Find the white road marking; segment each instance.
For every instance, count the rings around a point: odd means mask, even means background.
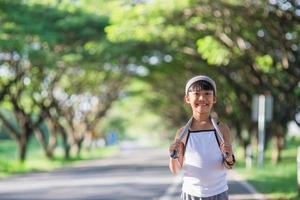
[[[181,184],[183,176],[183,173],[182,172],[178,174],[175,178],[173,182],[168,188],[162,197],[158,198],[158,200],[174,200],[174,194],[180,189],[182,189],[178,186]]]

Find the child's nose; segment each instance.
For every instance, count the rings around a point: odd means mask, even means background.
[[[204,95],[200,94],[199,96],[199,100],[203,100],[204,99]]]

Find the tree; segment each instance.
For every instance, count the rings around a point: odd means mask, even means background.
[[[1,34],[5,36],[0,39],[1,47],[0,52],[5,57],[1,60],[1,64],[8,72],[1,76],[1,104],[6,104],[17,119],[19,129],[14,129],[11,123],[1,114],[1,119],[10,131],[11,135],[20,143],[20,160],[25,160],[27,143],[34,132],[44,148],[47,156],[51,157],[56,141],[57,132],[61,133],[64,142],[65,152],[65,158],[69,157],[70,145],[75,144],[80,145],[83,137],[77,137],[76,130],[72,121],[74,110],[63,106],[61,98],[57,92],[61,91],[61,95],[68,94],[67,99],[76,96],[83,96],[89,89],[91,96],[97,96],[98,88],[109,87],[111,83],[118,83],[118,80],[125,80],[126,73],[112,72],[111,69],[104,70],[104,64],[111,64],[101,53],[110,48],[103,32],[104,28],[108,23],[108,17],[90,14],[70,4],[46,5],[33,2],[26,4],[20,1],[1,1],[0,6],[4,14],[0,16],[3,23]],[[101,95],[111,96],[110,100],[114,101],[122,87],[122,83],[114,90],[103,90]],[[46,123],[52,128],[49,135],[45,135],[41,129],[41,125]],[[105,104],[105,109],[98,111],[97,118],[91,124],[103,117],[110,104]],[[113,65],[119,67],[126,59],[116,61]],[[102,49],[93,48],[95,44],[101,44]],[[77,105],[71,101],[72,109]],[[51,142],[47,141],[47,137],[51,137]],[[101,79],[97,74],[107,79]]]
[[[276,137],[280,141],[286,132],[287,121],[294,120],[294,115],[299,97],[299,72],[298,68],[299,62],[299,40],[297,36],[299,32],[299,19],[297,5],[289,2],[249,1],[162,1],[158,0],[150,2],[131,4],[121,4],[114,11],[111,18],[112,24],[105,29],[109,39],[116,42],[125,41],[137,41],[144,45],[149,51],[145,56],[157,58],[156,64],[149,65],[150,59],[138,63],[148,68],[150,72],[147,79],[154,87],[154,92],[165,90],[163,101],[156,100],[169,113],[174,113],[174,107],[179,108],[174,102],[180,101],[178,88],[184,88],[184,79],[192,74],[207,74],[212,76],[217,82],[222,100],[225,104],[221,103],[217,108],[218,113],[225,118],[230,119],[231,125],[235,127],[237,136],[245,146],[250,142],[250,136],[244,138],[241,133],[243,129],[248,130],[249,135],[254,126],[250,120],[252,95],[256,93],[273,95],[275,100],[274,118],[270,125],[270,134]],[[178,121],[171,118],[181,119],[180,114],[170,117],[163,115],[178,128]],[[282,142],[276,142],[278,152],[282,147]],[[163,60],[166,56],[172,59],[169,63]],[[163,82],[157,90],[156,82]],[[280,153],[279,152],[274,160],[280,159]],[[165,80],[170,81],[170,85],[165,84]],[[177,79],[172,81],[172,75]],[[159,48],[150,50],[155,46]]]

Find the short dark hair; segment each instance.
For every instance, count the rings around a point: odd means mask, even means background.
[[[212,90],[215,96],[215,92],[213,87],[209,82],[204,80],[199,80],[201,81],[197,81],[190,86],[188,90],[188,92],[190,92],[202,90]]]

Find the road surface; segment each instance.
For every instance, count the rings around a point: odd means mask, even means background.
[[[22,175],[18,175],[5,179],[0,180],[0,200],[7,200],[72,200],[156,200],[179,200],[181,183],[181,176],[173,176],[168,169],[168,154],[166,149],[149,148],[135,148],[123,149],[121,153],[102,160],[86,161],[74,165],[70,167],[49,172],[33,173]],[[230,199],[235,200],[241,200],[262,199],[262,197],[256,194],[251,194],[250,189],[242,181],[237,179],[235,174],[230,173],[229,179],[230,195]]]

